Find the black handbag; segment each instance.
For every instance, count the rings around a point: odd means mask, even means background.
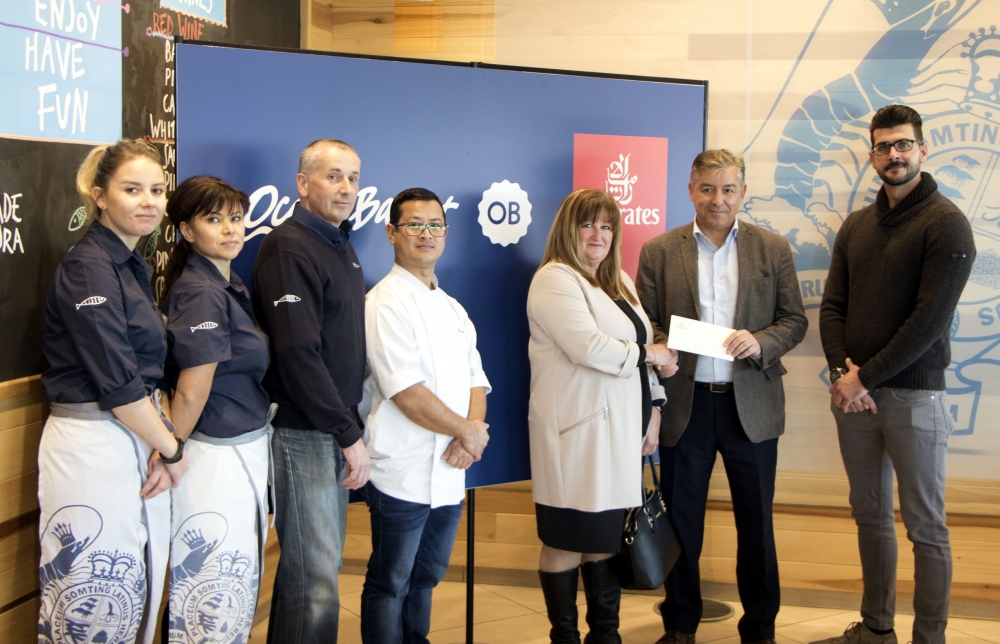
[[[622,588],[633,590],[653,590],[661,587],[680,555],[681,549],[669,519],[668,512],[660,491],[659,478],[651,456],[646,456],[652,471],[655,488],[648,491],[643,483],[643,505],[626,511],[622,545],[617,557],[619,578]]]

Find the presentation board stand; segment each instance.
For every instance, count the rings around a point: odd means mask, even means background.
[[[469,488],[467,492],[467,552],[466,575],[466,644],[474,644],[474,612],[475,542],[475,488]]]

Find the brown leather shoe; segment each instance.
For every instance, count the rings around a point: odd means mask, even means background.
[[[654,644],[695,644],[695,634],[690,634],[677,631],[668,631]]]

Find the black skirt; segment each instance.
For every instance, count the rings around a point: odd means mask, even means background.
[[[538,536],[543,543],[550,547],[571,552],[598,554],[605,553],[616,553],[620,550],[626,509],[616,509],[599,512],[588,512],[566,508],[559,508],[536,503],[536,517]]]

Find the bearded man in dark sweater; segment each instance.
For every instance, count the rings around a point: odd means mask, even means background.
[[[897,554],[893,504],[893,474],[898,480],[900,511],[915,555],[913,644],[942,644],[945,640],[952,570],[951,552],[944,508],[945,466],[948,437],[955,427],[945,397],[945,370],[950,364],[949,331],[956,306],[971,270],[976,253],[970,225],[961,211],[939,192],[932,176],[919,170],[929,151],[922,139],[920,114],[905,105],[891,105],[878,110],[871,121],[871,164],[884,183],[874,203],[850,215],[838,231],[820,313],[820,332],[833,383],[830,390],[842,456],[850,485],[850,500],[857,525],[863,577],[862,622],[851,625],[844,634],[813,644],[897,644],[894,626]]]

